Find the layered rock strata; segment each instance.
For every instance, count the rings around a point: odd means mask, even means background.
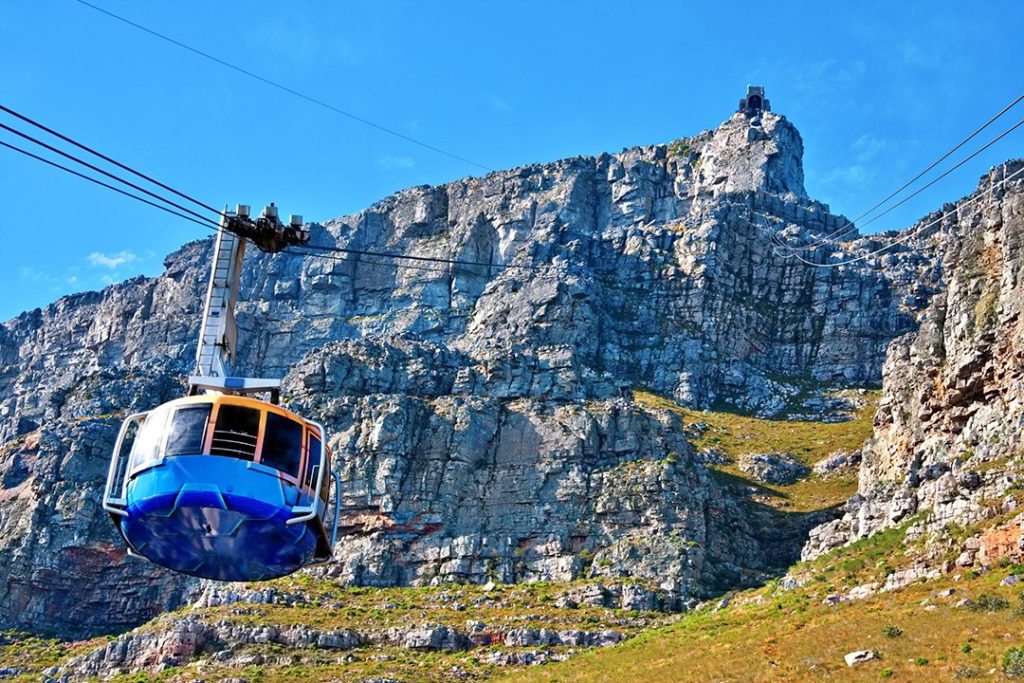
[[[672,143],[529,166],[438,186],[406,189],[358,214],[310,226],[315,244],[461,260],[450,265],[345,254],[314,256],[248,254],[243,275],[239,369],[253,376],[284,376],[292,405],[329,425],[343,483],[347,534],[328,570],[359,584],[609,575],[660,576],[682,604],[762,575],[791,560],[807,521],[778,525],[765,510],[737,503],[695,459],[674,418],[643,412],[627,396],[638,385],[697,407],[720,405],[778,416],[836,386],[878,383],[889,340],[915,327],[914,316],[934,291],[934,258],[911,246],[893,250],[879,270],[873,259],[834,269],[803,264],[775,239],[811,247],[801,252],[816,263],[849,258],[844,250],[815,243],[847,222],[804,194],[800,133],[782,116],[767,114],[736,114],[716,130]],[[189,598],[195,583],[124,557],[115,532],[99,508],[99,495],[119,417],[177,396],[191,367],[211,246],[205,240],[169,256],[163,276],[130,280],[98,292],[67,297],[0,326],[0,624],[76,634],[124,628]],[[881,236],[849,245],[854,254],[893,237]]]
[[[1018,503],[1012,494],[1019,486],[1024,447],[1024,183],[1017,174],[1024,166],[1020,161],[1000,165],[984,177],[975,193],[925,221],[941,219],[944,229],[934,237],[942,240],[944,286],[924,312],[920,329],[892,342],[884,368],[883,394],[876,417],[874,438],[864,448],[858,496],[851,500],[844,517],[815,530],[803,553],[807,559],[890,526],[914,520],[911,535],[941,530],[954,524],[967,529],[986,519],[1011,512]],[[970,565],[982,542],[977,541],[963,563]]]

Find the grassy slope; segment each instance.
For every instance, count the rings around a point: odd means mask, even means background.
[[[844,501],[854,494],[857,488],[857,472],[852,470],[824,477],[814,474],[791,485],[781,486],[760,483],[741,471],[736,464],[736,459],[744,453],[789,452],[810,467],[838,450],[858,450],[872,433],[872,423],[878,392],[866,392],[866,405],[849,421],[833,423],[761,419],[725,412],[701,411],[684,408],[670,399],[644,391],[634,391],[634,400],[649,409],[673,411],[683,419],[684,425],[704,424],[709,427],[701,436],[693,440],[695,447],[715,449],[727,457],[731,462],[710,466],[724,478],[756,488],[758,501],[791,512],[805,512],[831,507]]]
[[[876,680],[883,679],[921,681],[1001,677],[1002,653],[1024,642],[1024,593],[1019,586],[999,586],[1000,579],[1022,567],[1001,567],[980,575],[971,572],[913,585],[904,589],[832,607],[823,604],[823,597],[835,589],[877,578],[887,560],[899,561],[903,529],[888,531],[795,569],[813,578],[801,587],[784,592],[775,584],[736,595],[728,608],[690,613],[671,625],[650,631],[616,648],[584,654],[570,661],[518,672],[500,680],[523,682],[588,681],[642,681],[646,683],[702,681]],[[966,596],[976,601],[980,595],[1000,596],[1007,604],[988,611],[954,606]],[[848,651],[873,649],[880,657],[850,669],[842,659]],[[957,592],[950,596],[939,596],[939,591],[951,588]]]
[[[583,606],[577,608],[557,607],[557,598],[571,586],[541,582],[497,587],[491,591],[475,585],[405,588],[371,588],[346,586],[331,579],[300,573],[282,579],[248,585],[257,590],[275,589],[279,594],[303,597],[303,601],[294,605],[241,603],[211,608],[183,608],[140,627],[139,631],[161,631],[169,620],[190,616],[212,623],[226,622],[252,626],[273,626],[282,629],[298,625],[325,631],[351,629],[365,633],[442,624],[466,633],[468,620],[484,622],[486,633],[502,633],[514,628],[597,631],[613,630],[630,637],[676,620],[678,615]],[[489,677],[501,672],[500,666],[480,660],[491,648],[505,652],[542,650],[550,655],[568,652],[569,646],[476,648],[463,652],[425,652],[390,646],[369,646],[349,651],[318,649],[291,649],[275,644],[253,644],[232,652],[236,656],[259,656],[268,661],[239,670],[208,659],[211,652],[188,664],[156,673],[123,675],[112,679],[117,683],[132,681],[215,681],[238,676],[252,683],[283,683],[288,681],[353,680],[384,678],[406,681],[451,681]],[[74,655],[83,654],[106,644],[106,637],[70,644],[7,632],[8,643],[0,642],[0,667],[17,667],[23,675],[5,680],[21,682],[38,681],[42,671]]]
[[[808,568],[816,577],[813,584],[755,604],[739,605],[717,613],[692,613],[683,617],[586,607],[571,610],[554,607],[554,598],[566,588],[542,583],[505,587],[489,593],[472,586],[378,589],[352,588],[301,573],[269,584],[281,592],[303,594],[310,602],[302,606],[250,605],[183,611],[212,621],[225,620],[246,624],[305,625],[322,629],[379,629],[416,624],[445,624],[463,629],[467,620],[481,620],[494,629],[520,626],[597,630],[612,628],[635,637],[627,644],[576,658],[574,663],[533,667],[526,677],[544,680],[637,680],[685,680],[692,677],[715,680],[757,671],[758,662],[776,661],[768,678],[785,679],[807,675],[797,664],[807,658],[793,634],[833,633],[837,624],[860,624],[846,614],[867,618],[856,607],[821,608],[810,595],[838,589],[890,569],[878,560],[891,555],[900,539],[883,533],[867,546],[832,554],[830,562]],[[853,420],[833,424],[758,419],[729,413],[690,410],[654,394],[635,391],[634,398],[648,409],[675,411],[688,426],[702,421],[709,428],[693,441],[698,448],[715,448],[732,462],[714,466],[720,476],[756,490],[755,498],[788,512],[805,512],[835,505],[856,491],[856,476],[853,472],[822,478],[815,475],[789,486],[767,486],[753,481],[736,467],[734,459],[746,452],[789,451],[810,465],[836,451],[858,449],[870,432],[875,395]],[[117,680],[216,680],[237,675],[253,683],[302,680],[356,680],[381,676],[407,681],[441,681],[504,675],[508,670],[481,661],[486,647],[462,653],[432,653],[374,646],[349,652],[307,650],[290,652],[279,646],[260,645],[247,647],[243,652],[275,660],[277,664],[231,669],[209,662],[197,662],[150,675],[121,676]],[[71,655],[91,650],[104,640],[67,644],[30,638],[0,646],[0,665],[16,666],[26,673],[20,680],[37,680],[39,672]],[[741,594],[734,604],[775,590],[770,588]],[[851,639],[863,629],[879,629],[864,623],[848,629]],[[914,639],[909,629],[902,642],[910,649]],[[821,663],[822,672],[836,669],[832,660]],[[160,628],[160,619],[142,628]],[[540,648],[555,653],[569,648]],[[874,647],[870,641],[856,647]]]

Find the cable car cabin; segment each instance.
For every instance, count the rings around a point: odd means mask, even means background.
[[[324,428],[276,405],[241,396],[213,394],[188,397],[166,403],[149,412],[130,416],[122,425],[112,457],[103,503],[132,552],[173,570],[200,577],[228,581],[262,580],[286,575],[309,564],[329,560],[337,529],[339,497],[337,475],[332,475]],[[336,483],[332,531],[328,534],[327,513],[331,476]]]

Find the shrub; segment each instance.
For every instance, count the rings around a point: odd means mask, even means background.
[[[973,646],[969,643],[964,643],[961,648],[962,653],[969,653],[973,651]]]
[[[1004,598],[997,595],[981,594],[978,598],[971,603],[968,607],[971,611],[980,612],[987,612],[991,613],[1009,608],[1009,602]]]
[[[919,666],[923,666],[927,665],[930,661],[926,658],[922,657],[917,657],[914,661],[915,664]]]
[[[893,670],[889,668],[885,668],[880,672],[880,676],[883,678],[891,678],[894,674]]]
[[[1004,651],[1002,662],[1002,669],[1003,673],[1007,678],[1016,679],[1024,676],[1024,647],[1014,647]]]
[[[891,624],[887,624],[883,629],[883,634],[888,638],[896,638],[903,634],[903,630],[897,626]]]

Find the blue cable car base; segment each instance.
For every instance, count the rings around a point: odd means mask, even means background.
[[[118,528],[135,553],[172,570],[198,577],[226,581],[251,581],[271,579],[289,574],[313,562],[330,556],[330,542],[319,518],[292,524],[286,523],[297,515],[293,508],[310,505],[311,499],[269,467],[236,458],[195,455],[164,458],[152,467],[135,473],[126,487],[126,516],[115,517]]]

